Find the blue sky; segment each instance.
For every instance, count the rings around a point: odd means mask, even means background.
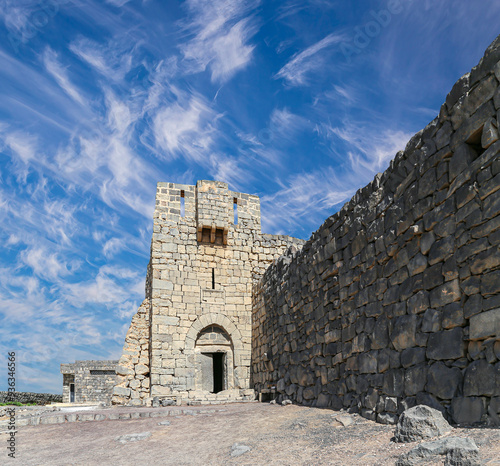
[[[479,61],[485,49],[500,31],[500,3],[496,0],[388,1],[292,0],[178,0],[0,0],[0,345],[0,362],[10,350],[18,354],[17,390],[61,392],[60,363],[83,359],[118,359],[130,320],[143,298],[157,181],[193,184],[200,178],[227,181],[233,190],[261,195],[263,229],[265,233],[288,234],[304,239],[378,172],[383,171],[397,151],[403,149],[409,137],[434,118],[453,83]],[[6,364],[0,379],[0,389],[6,389]]]

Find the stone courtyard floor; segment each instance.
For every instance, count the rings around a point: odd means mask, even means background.
[[[16,460],[8,459],[6,449],[3,445],[0,464],[47,465],[258,465],[393,465],[399,455],[413,448],[416,444],[396,444],[391,441],[395,426],[384,426],[355,415],[328,410],[295,406],[283,406],[264,403],[247,403],[203,407],[203,411],[189,414],[173,414],[167,417],[74,422],[61,424],[27,426],[19,428],[16,441]],[[500,465],[500,428],[483,429],[455,429],[448,435],[473,438],[479,448],[483,465]],[[5,446],[7,436],[3,433],[0,440]],[[141,437],[132,434],[146,434]]]

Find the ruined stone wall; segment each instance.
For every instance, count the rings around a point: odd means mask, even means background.
[[[133,400],[135,404],[142,404],[142,400],[149,397],[150,379],[149,359],[150,337],[150,322],[151,300],[147,297],[138,309],[137,313],[133,316],[131,324],[125,338],[125,343],[123,348],[121,357],[116,368],[116,386],[113,392],[113,403],[120,404]],[[146,289],[148,289],[148,279],[147,284]]]
[[[280,399],[288,398],[306,405],[359,410],[363,416],[383,422],[394,422],[404,409],[420,402],[444,410],[456,423],[472,423],[488,418],[493,422],[499,422],[500,404],[500,146],[498,131],[500,116],[500,38],[496,38],[477,67],[455,84],[437,118],[410,140],[404,151],[398,153],[387,170],[362,189],[336,214],[327,219],[300,251],[286,255],[268,269],[254,292],[253,317],[252,372],[254,388],[261,393],[272,392]]]
[[[303,241],[284,236],[261,235],[260,222],[260,202],[257,196],[230,191],[226,183],[214,181],[198,181],[196,186],[158,182],[152,243],[146,295],[150,297],[148,318],[144,313],[144,326],[139,330],[136,316],[130,328],[117,371],[119,375],[114,392],[113,403],[147,404],[155,397],[213,402],[241,397],[254,397],[250,385],[252,281],[261,277],[266,268],[292,244],[301,245]],[[207,353],[224,352],[226,356],[225,387],[221,393],[211,393],[205,389],[200,374],[202,363],[201,349]],[[223,330],[230,340],[230,345],[197,346],[198,336],[211,325]],[[147,332],[149,340],[149,348],[143,341]]]
[[[6,391],[0,391],[0,403],[15,402],[26,404],[34,404],[40,405],[49,404],[53,402],[62,402],[62,394],[32,393],[34,392],[16,392],[13,394]]]

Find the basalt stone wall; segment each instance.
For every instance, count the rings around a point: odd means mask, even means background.
[[[5,391],[0,391],[0,403],[13,402],[19,402],[25,404],[30,404],[34,403],[39,405],[48,404],[54,402],[62,402],[62,394],[32,393],[34,392],[15,392],[13,395]]]
[[[253,310],[252,374],[254,388],[261,393],[274,392],[279,400],[287,398],[306,405],[357,410],[365,417],[383,422],[395,422],[399,413],[413,405],[422,403],[442,409],[456,423],[471,423],[487,420],[498,423],[500,410],[500,147],[498,128],[500,117],[500,35],[476,67],[453,86],[437,118],[410,140],[404,151],[399,151],[387,170],[362,189],[336,214],[327,219],[300,251],[291,250],[269,268],[254,290]]]

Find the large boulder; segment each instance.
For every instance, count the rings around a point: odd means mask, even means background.
[[[400,417],[395,432],[395,440],[398,442],[411,442],[439,436],[451,431],[452,428],[444,418],[441,412],[424,405],[418,405],[403,412]]]
[[[445,456],[445,466],[478,466],[480,465],[478,448],[473,440],[468,438],[448,437],[429,442],[422,443],[397,459],[396,466],[409,466],[429,464],[431,461],[433,465],[438,456]]]

